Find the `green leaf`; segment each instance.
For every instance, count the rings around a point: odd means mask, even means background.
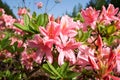
[[[36,12],[33,12],[32,17],[32,18],[36,18]]]
[[[37,20],[37,25],[40,26],[44,26],[45,27],[48,22],[48,16],[45,12],[45,14],[42,14],[38,15],[37,19],[36,22]]]
[[[31,22],[29,25],[30,25],[30,30],[34,32],[35,33],[39,33],[39,29],[37,25]]]
[[[3,49],[4,49],[8,46],[10,45],[11,41],[9,39],[9,34],[6,34],[5,38],[3,38],[0,42],[0,50]]]
[[[37,20],[37,24],[38,26],[42,26],[44,23],[44,16],[45,15],[41,14],[39,16],[38,14]]]
[[[107,32],[109,35],[115,32],[116,30],[115,26],[111,25],[107,27]]]
[[[14,27],[15,26],[20,29],[27,32],[31,33],[35,33],[29,29],[29,26],[24,26],[18,23],[14,23]]]
[[[68,70],[69,66],[69,63],[68,62],[64,62],[64,64],[59,68],[60,74],[64,76]]]
[[[19,47],[21,48],[17,48],[17,52],[19,53],[23,52],[24,48],[25,47]]]
[[[90,34],[89,32],[85,32],[82,37],[81,40],[83,42],[87,40],[89,38]]]
[[[28,26],[30,22],[30,18],[29,15],[25,14],[24,17],[24,24],[26,28]]]
[[[24,26],[18,23],[14,23],[14,27],[15,26],[20,29],[26,31],[28,31],[27,27]]]
[[[83,34],[82,30],[79,30],[77,34],[76,39],[79,43],[80,42],[83,35]]]
[[[7,77],[10,77],[11,74],[9,70],[8,69],[5,73],[6,78]]]
[[[53,67],[55,66],[52,66],[47,60],[47,63],[52,72],[56,73],[55,74],[61,78],[63,77],[57,72],[57,70]]]
[[[90,29],[88,32],[84,32],[81,30],[79,30],[77,36],[76,35],[76,40],[80,42],[81,41],[82,42],[84,42],[90,37],[91,31]]]
[[[74,21],[81,20],[79,21],[84,22],[84,19],[81,14],[82,13],[78,13],[76,17],[75,16]]]
[[[54,72],[52,72],[48,65],[49,64],[43,64],[42,68],[48,73],[51,75],[55,75]]]
[[[108,46],[112,45],[113,42],[115,38],[114,36],[111,36],[107,38],[105,37],[103,37],[103,41],[107,43]]]
[[[80,75],[81,74],[76,72],[71,71],[67,72],[66,77],[66,78],[71,79],[72,79]]]
[[[45,12],[44,17],[44,22],[43,26],[45,27],[47,25],[48,21],[48,16]]]

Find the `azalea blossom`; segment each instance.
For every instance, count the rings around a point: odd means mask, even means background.
[[[65,60],[68,60],[71,64],[75,64],[76,60],[76,57],[74,51],[75,48],[79,48],[77,47],[81,44],[76,42],[72,39],[67,40],[69,41],[65,41],[64,40],[64,38],[60,38],[63,40],[61,41],[64,41],[64,43],[61,43],[60,46],[58,46],[56,47],[59,53],[58,60],[58,64],[61,65],[63,64]]]
[[[0,8],[0,14],[5,14],[5,12],[3,8]]]
[[[116,59],[116,63],[117,67],[116,65],[117,69],[117,72],[120,73],[120,44],[115,50],[116,56],[117,54]]]
[[[21,16],[28,13],[27,9],[25,8],[19,8],[18,11],[18,15]]]
[[[38,63],[41,63],[43,59],[44,55],[45,56],[47,60],[51,63],[53,62],[53,56],[51,51],[51,47],[50,49],[47,45],[45,45],[43,40],[39,35],[35,35],[34,40],[30,40],[28,43],[29,47],[38,49],[36,51],[36,57],[35,61]]]
[[[22,58],[21,57],[21,62],[26,68],[27,69],[33,69],[33,63],[36,55],[34,54],[36,53],[27,54],[26,51],[24,51],[21,56]]]
[[[43,7],[43,3],[41,2],[37,2],[36,5],[38,8],[38,9]]]
[[[117,20],[119,19],[115,16],[118,12],[119,8],[113,8],[115,7],[111,4],[110,3],[108,7],[106,11],[106,9],[103,5],[102,10],[102,11],[99,18],[99,21],[106,24],[110,24],[111,21]]]
[[[83,17],[85,22],[84,21],[84,26],[87,26],[85,27],[89,26],[93,29],[97,28],[96,27],[96,23],[98,19],[99,13],[99,11],[97,11],[91,7],[87,8],[86,9],[81,11],[82,17]]]
[[[85,45],[82,45],[78,47],[79,51],[77,55],[77,60],[76,65],[82,66],[83,67],[87,67],[87,65],[90,65],[88,58],[89,56],[95,59],[94,55],[95,51],[95,50],[90,48]]]
[[[6,26],[13,26],[13,24],[15,21],[15,20],[12,16],[4,14],[5,15],[2,15],[4,21]]]
[[[104,51],[103,52],[104,48],[103,46],[102,48],[103,44],[102,40],[100,36],[98,36],[97,43],[98,48],[98,52],[96,54],[96,59],[95,59],[90,56],[89,55],[88,59],[90,63],[94,70],[95,69],[97,72],[98,70],[99,74],[98,72],[99,78],[104,79],[108,78],[108,80],[110,80],[112,78],[114,77],[110,77],[111,75],[110,74],[116,66],[116,55],[115,53],[111,48],[109,52],[111,53],[104,53],[109,51]],[[103,72],[99,72],[100,71],[100,70]]]
[[[67,39],[67,37],[71,37],[71,38],[76,36],[77,35],[77,31],[76,30],[78,27],[78,23],[74,22],[72,18],[71,18],[66,15],[62,17],[60,23],[60,32],[61,38]]]
[[[44,36],[44,40],[45,44],[49,46],[51,48],[53,44],[55,44],[59,43],[60,40],[58,36],[60,35],[60,25],[55,22],[51,21],[51,23],[50,21],[46,27],[46,29],[42,27],[40,27],[40,31],[43,36]]]

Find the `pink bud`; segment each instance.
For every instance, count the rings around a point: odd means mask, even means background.
[[[39,8],[37,9],[42,8],[43,4],[42,2],[37,2],[36,5],[36,6]]]

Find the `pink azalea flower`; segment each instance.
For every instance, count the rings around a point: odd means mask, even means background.
[[[27,54],[26,51],[24,51],[21,56],[22,58],[21,57],[21,62],[26,68],[27,69],[33,69],[33,61],[36,55],[34,54],[36,53]]]
[[[35,35],[34,40],[30,40],[28,43],[28,45],[32,48],[36,48],[37,49],[36,52],[36,56],[37,56],[35,60],[37,63],[41,63],[44,56],[44,54],[46,58],[51,64],[53,61],[53,57],[51,52],[51,48],[50,48],[46,45],[45,45],[43,40],[39,35]]]
[[[27,9],[25,8],[19,8],[18,11],[18,15],[21,16],[28,13]]]
[[[2,59],[2,61],[8,58],[13,58],[15,56],[8,51],[6,50],[3,51],[1,51],[0,54],[0,62]]]
[[[12,26],[15,21],[15,20],[12,16],[4,14],[5,15],[2,15],[3,18],[5,22],[6,27],[7,26]]]
[[[38,9],[43,7],[43,3],[41,2],[37,2],[36,5],[38,8]]]
[[[77,23],[73,21],[73,19],[69,17],[66,15],[62,17],[60,22],[61,34],[62,32],[63,36],[74,37],[77,33],[76,29],[78,26],[78,24]]]
[[[97,44],[99,52],[101,53],[102,51],[103,44],[102,39],[100,35],[98,35]]]
[[[60,23],[60,17],[57,17],[57,19],[55,20],[59,25]]]
[[[97,11],[91,7],[87,8],[85,9],[87,10],[82,10],[81,13],[85,21],[84,24],[85,26],[89,26],[93,29],[95,29],[97,20],[99,15],[99,11]]]
[[[95,59],[90,56],[88,58],[90,65],[91,63],[92,68],[96,70],[97,72],[98,70],[98,74],[100,78],[104,79],[108,78],[106,79],[109,80],[114,77],[109,77],[112,75],[110,73],[112,72],[116,65],[116,54],[111,50],[110,49],[110,53],[105,53],[102,51],[99,52],[99,50],[97,56],[96,54],[96,59]],[[106,54],[109,56],[105,57],[107,56],[103,56],[101,55]],[[105,49],[100,49],[103,50]],[[102,70],[102,74],[101,72]]]
[[[46,45],[47,45],[51,48],[53,44],[57,44],[58,42],[59,41],[60,41],[59,37],[58,37],[60,33],[60,28],[59,24],[58,24],[55,22],[51,22],[53,21],[49,22],[46,28],[46,29],[42,27],[40,27],[40,31],[41,33],[44,37],[44,40],[46,41],[44,41]]]
[[[0,13],[5,14],[5,12],[3,8],[0,8]]]
[[[103,6],[101,14],[99,18],[99,21],[105,23],[106,24],[110,24],[111,21],[118,20],[118,18],[114,15],[116,15],[119,9],[120,8],[113,8],[115,7],[111,4],[110,3],[108,7],[106,11],[106,8]]]
[[[117,72],[120,73],[120,44],[115,50],[116,56],[117,54],[116,58],[117,62],[116,60],[117,69]]]
[[[86,66],[90,64],[88,58],[89,56],[94,59],[96,58],[94,56],[95,50],[90,48],[85,45],[81,45],[80,47],[79,45],[79,49],[78,47],[79,51],[77,55],[77,60],[76,64],[81,66],[84,67],[88,67]]]
[[[49,17],[48,15],[49,21],[55,21],[55,19],[53,15],[49,15]]]
[[[65,42],[64,40],[64,43],[61,43],[60,46],[57,46],[57,49],[59,53],[58,60],[58,64],[61,65],[64,63],[64,60],[68,60],[71,64],[74,64],[76,62],[76,58],[75,54],[73,50],[76,48],[79,48],[77,47],[81,44],[76,42],[72,39],[69,39],[69,40]],[[65,39],[63,38],[60,39],[64,39],[62,41]]]
[[[88,57],[89,63],[91,64],[92,68],[96,70],[100,69],[98,65],[99,64],[97,64],[95,59],[89,56]]]
[[[23,45],[22,46],[23,42],[23,41],[13,37],[11,37],[11,44],[12,46],[15,42],[19,42],[18,43],[17,47],[22,47]]]

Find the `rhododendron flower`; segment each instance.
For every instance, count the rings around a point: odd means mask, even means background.
[[[21,56],[22,58],[21,57],[21,62],[26,68],[27,69],[33,69],[33,63],[36,55],[34,54],[36,53],[27,54],[26,51],[24,51]]]
[[[16,38],[13,38],[12,36],[11,41],[11,45],[13,45],[16,41],[18,43],[17,47],[22,47],[23,45],[22,46],[23,42],[23,41]]]
[[[69,17],[66,15],[62,17],[60,22],[60,26],[61,32],[60,30],[61,34],[59,35],[63,35],[60,37],[66,39],[68,37],[75,37],[75,36],[77,33],[76,28],[77,30],[78,24],[77,23],[73,21],[73,19]]]
[[[79,51],[77,55],[77,60],[76,64],[80,66],[84,66],[85,67],[90,64],[88,60],[88,58],[89,56],[95,59],[94,55],[95,51],[95,50],[90,48],[85,45],[82,45],[78,47]]]
[[[55,19],[53,15],[49,15],[48,17],[50,23],[50,21],[55,21]]]
[[[28,13],[27,9],[25,8],[19,8],[18,11],[18,15],[21,16]]]
[[[111,4],[110,3],[108,7],[106,11],[106,9],[103,5],[102,10],[100,17],[99,16],[99,21],[106,24],[110,24],[111,21],[117,20],[119,19],[115,16],[118,12],[119,8],[113,8],[115,7]]]
[[[76,48],[79,48],[77,47],[81,44],[76,42],[72,39],[69,39],[69,40],[65,42],[64,40],[64,43],[61,43],[60,46],[57,46],[57,49],[59,53],[58,60],[58,64],[61,65],[64,63],[64,60],[68,60],[71,64],[73,64],[77,61],[76,60],[75,54],[73,50]],[[63,40],[62,41],[65,39],[63,38],[62,37]]]
[[[50,48],[46,45],[45,45],[43,40],[39,35],[35,35],[34,40],[30,40],[28,43],[28,45],[32,48],[36,48],[37,49],[36,52],[36,57],[35,61],[38,63],[41,63],[44,56],[45,56],[47,60],[51,63],[53,62],[53,57],[51,52],[51,48]]]
[[[38,9],[43,7],[43,3],[41,2],[37,2],[36,5],[38,8]]]
[[[4,24],[3,18],[1,18],[0,16],[0,30],[4,29],[3,25],[4,27]]]
[[[0,8],[0,14],[6,14],[5,13],[5,12],[3,8]],[[0,15],[0,16],[1,16],[2,15]]]
[[[5,15],[2,15],[3,18],[5,22],[6,27],[7,26],[12,26],[15,21],[15,20],[12,16],[4,14]]]
[[[120,44],[115,50],[116,56],[117,54],[116,59],[117,71],[119,74],[120,72]]]
[[[101,54],[103,45],[102,39],[100,35],[98,35],[97,44],[99,53],[100,52]]]
[[[99,12],[100,11],[97,11],[91,7],[87,8],[85,9],[87,10],[83,10],[81,11],[82,17],[83,17],[85,22],[84,23],[85,26],[89,26],[93,29],[95,29],[97,20],[98,20]]]
[[[0,54],[0,61],[3,60],[7,59],[8,58],[12,58],[14,55],[9,52],[10,51],[5,50],[3,51],[1,51]]]
[[[44,40],[46,41],[44,41],[46,45],[47,45],[51,48],[53,44],[57,44],[58,42],[59,41],[60,41],[59,37],[58,37],[60,33],[60,25],[55,22],[51,22],[53,21],[49,22],[47,26],[46,25],[46,29],[42,27],[40,27],[40,31],[41,33],[44,37]]]
[[[109,56],[105,58],[104,57],[102,58],[97,57],[96,60],[90,57],[88,57],[88,59],[90,63],[93,68],[94,69],[98,71],[99,71],[98,75],[99,75],[99,77],[103,79],[110,78],[107,80],[109,80],[113,77],[109,77],[112,76],[110,74],[115,67],[116,65],[116,54],[112,51],[110,51]],[[99,72],[101,71],[103,72]]]

